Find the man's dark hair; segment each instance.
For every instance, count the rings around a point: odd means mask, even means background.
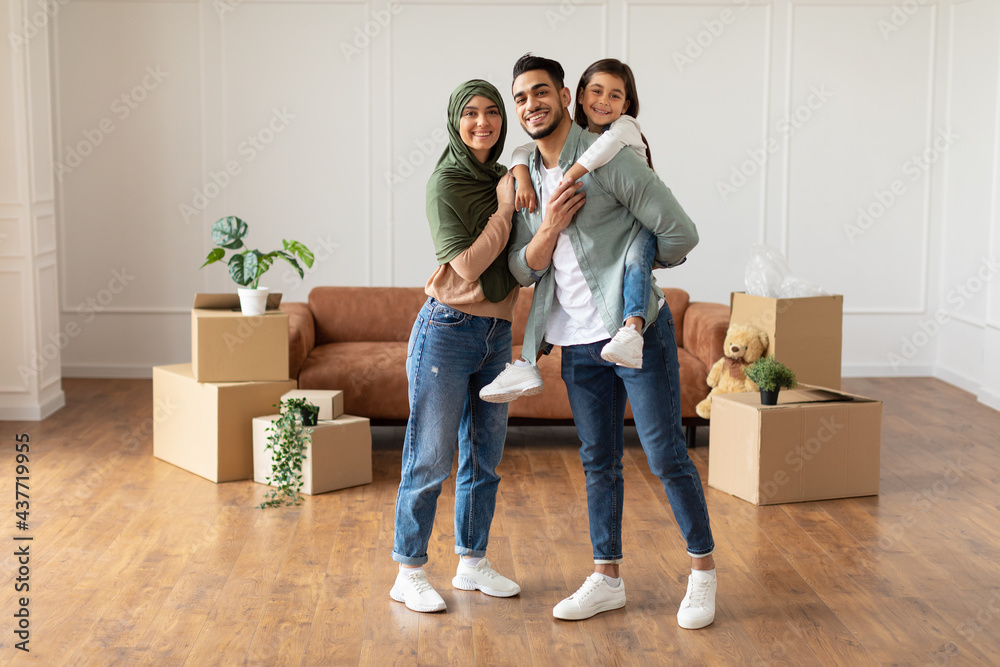
[[[535,70],[545,70],[549,75],[556,88],[560,90],[564,87],[564,71],[562,66],[557,61],[550,59],[533,55],[529,52],[519,58],[515,64],[513,70],[513,81],[524,72]]]

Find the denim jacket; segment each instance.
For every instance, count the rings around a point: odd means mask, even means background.
[[[610,338],[621,326],[624,308],[623,287],[626,250],[644,225],[653,233],[657,241],[656,261],[668,268],[682,263],[699,240],[696,227],[658,176],[632,151],[622,150],[607,164],[581,178],[587,201],[576,214],[567,231],[582,271]],[[536,285],[524,339],[523,357],[533,364],[539,350],[547,351],[550,346],[544,342],[545,329],[555,296],[554,274],[550,266],[538,272],[532,271],[526,263],[526,246],[541,226],[542,201],[533,214],[524,209],[516,211],[508,258],[511,272],[522,286]],[[559,157],[559,164],[564,173],[598,137],[573,123]],[[655,321],[662,292],[653,279],[646,319],[646,326]],[[536,193],[541,191],[541,157],[537,148],[528,166]]]

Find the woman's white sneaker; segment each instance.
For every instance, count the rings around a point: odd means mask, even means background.
[[[488,595],[498,597],[510,597],[518,594],[521,590],[520,586],[515,582],[497,573],[486,558],[482,558],[476,566],[470,566],[461,561],[458,566],[456,574],[452,582],[455,588],[468,591],[478,590]]]
[[[693,571],[689,578],[687,592],[680,606],[677,616],[679,626],[686,629],[697,629],[705,627],[713,622],[715,617],[715,602],[717,586],[717,580],[715,574],[708,574],[698,571]]]
[[[622,579],[618,587],[612,587],[601,573],[593,573],[586,579],[584,583],[574,594],[558,603],[553,610],[554,617],[564,620],[580,620],[589,618],[599,613],[620,608],[625,606],[626,600],[624,581]]]
[[[390,593],[392,599],[405,604],[409,609],[419,612],[433,612],[445,610],[446,604],[442,597],[438,594],[427,580],[425,572],[421,569],[410,570],[401,567]]]

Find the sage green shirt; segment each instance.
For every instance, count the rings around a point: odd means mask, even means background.
[[[609,337],[613,336],[622,323],[624,311],[623,287],[626,250],[644,225],[654,234],[657,243],[656,262],[669,267],[679,265],[698,242],[698,234],[695,226],[664,183],[634,152],[622,150],[607,164],[582,178],[586,201],[566,230]],[[522,356],[533,363],[539,350],[548,347],[544,339],[545,328],[555,297],[555,279],[551,266],[537,272],[531,270],[526,263],[526,247],[541,225],[541,211],[544,203],[540,202],[534,214],[522,209],[516,212],[508,258],[511,272],[522,286],[536,285],[525,335]],[[559,158],[559,165],[565,173],[598,137],[573,123]],[[653,279],[646,319],[646,326],[656,320],[661,291]],[[541,191],[540,154],[536,149],[529,163],[529,169],[536,193]]]

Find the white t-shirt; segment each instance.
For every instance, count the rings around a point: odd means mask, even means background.
[[[567,230],[563,230],[559,235],[551,260],[551,269],[554,273],[556,299],[549,314],[544,339],[550,344],[563,346],[592,343],[609,338],[609,336],[578,261]],[[540,212],[544,220],[545,204],[562,179],[563,172],[558,166],[549,170],[541,166],[542,179],[539,196]]]

